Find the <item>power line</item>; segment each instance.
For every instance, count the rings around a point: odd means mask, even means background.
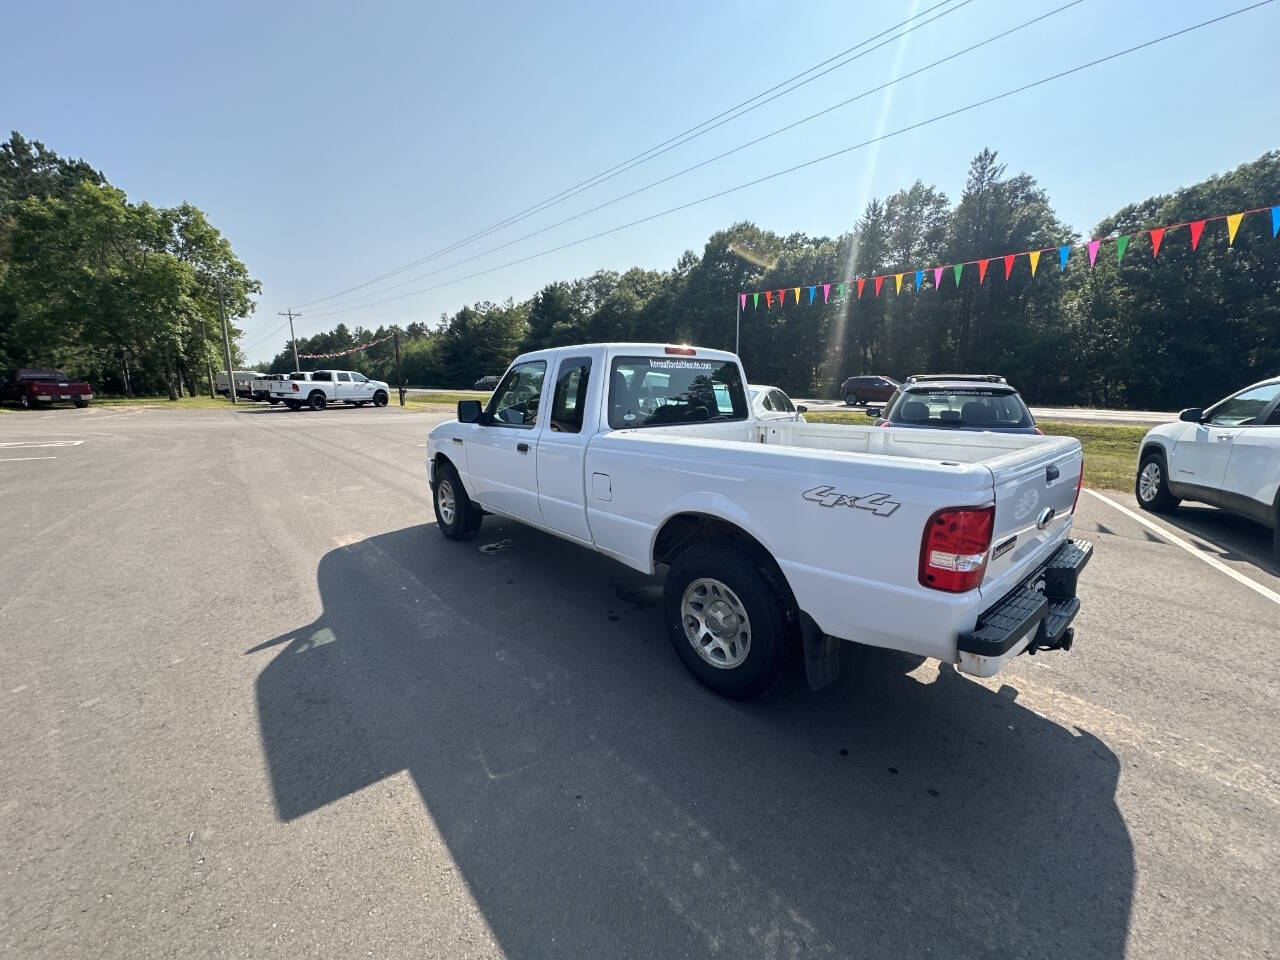
[[[481,258],[582,218],[709,165],[886,89],[981,48],[1084,2],[1086,0],[1069,0],[1069,2],[946,56],[783,126],[718,154],[543,227],[459,260],[415,276],[390,286],[330,305],[327,310],[355,304],[370,297],[384,294]]]
[[[892,138],[991,104],[1069,76],[1271,4],[1276,0],[1259,0],[1254,3],[1036,80],[832,152],[629,222],[510,261],[437,284],[371,303],[313,315],[314,319],[365,309],[429,292],[530,261],[646,223],[781,177]]]
[[[269,333],[259,338],[252,343],[242,348],[247,351],[253,349],[274,337],[287,325],[287,321],[283,321]]]
[[[940,0],[940,2],[878,33],[730,108],[642,152],[471,235],[413,261],[371,279],[320,298],[299,304],[304,307],[324,302],[390,278],[523,220],[637,166],[762,106],[868,54],[881,47],[966,6],[975,0],[963,0],[929,20],[916,24],[885,41],[829,67],[834,62],[902,27],[929,14],[955,0]],[[798,79],[802,81],[775,93]]]

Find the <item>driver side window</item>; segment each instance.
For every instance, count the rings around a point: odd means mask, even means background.
[[[1219,404],[1213,411],[1207,423],[1218,426],[1240,426],[1257,424],[1257,418],[1264,410],[1280,393],[1280,384],[1267,384],[1244,392]]]
[[[546,362],[539,360],[516,365],[508,372],[490,399],[488,411],[492,416],[494,425],[532,428],[536,422],[541,394],[546,371]]]

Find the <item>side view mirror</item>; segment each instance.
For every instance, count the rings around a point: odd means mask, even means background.
[[[1179,415],[1179,419],[1182,421],[1197,423],[1202,422],[1204,412],[1202,408],[1196,407],[1182,410]]]
[[[457,407],[457,418],[459,422],[466,423],[474,423],[480,420],[482,413],[482,407],[480,401],[472,399],[458,401]]]
[[[877,407],[868,407],[864,410],[867,417],[878,418],[881,414],[883,408]]]
[[[809,408],[805,405],[797,405],[796,410],[798,413],[803,414],[809,412]]]

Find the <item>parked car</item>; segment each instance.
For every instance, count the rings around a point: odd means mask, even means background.
[[[254,370],[233,370],[232,372],[237,396],[246,399],[253,399],[253,382],[255,378],[262,378],[263,372]],[[219,395],[228,396],[228,379],[226,370],[215,372],[215,390]]]
[[[788,395],[779,388],[765,385],[747,385],[756,419],[762,421],[786,419],[806,422],[803,414],[809,410],[805,405],[795,405]]]
[[[500,377],[495,375],[491,375],[482,377],[473,384],[473,389],[479,391],[491,391],[499,384]]]
[[[1070,648],[1077,611],[1076,580],[1093,547],[1069,537],[1084,465],[1080,443],[1073,438],[885,429],[849,425],[757,420],[748,401],[740,360],[732,353],[689,347],[614,343],[555,348],[522,355],[514,361],[486,405],[472,399],[458,403],[458,417],[431,430],[425,459],[439,531],[452,541],[474,537],[487,513],[528,524],[648,573],[667,566],[662,604],[667,633],[679,657],[700,682],[723,695],[744,700],[770,691],[789,662],[788,648],[802,649],[810,686],[821,687],[838,676],[837,637],[941,659],[974,676],[992,676],[1019,652]],[[874,543],[876,549],[850,550],[849,543]]]
[[[924,429],[952,429],[1012,433],[1042,434],[1018,392],[1000,377],[983,375],[926,376],[909,377],[884,408],[868,407],[866,412],[869,417],[876,417],[876,426]]]
[[[270,384],[275,381],[282,381],[288,379],[288,374],[270,374],[257,376],[250,381],[250,399],[257,401],[266,401],[274,405],[282,401],[278,398],[272,397],[270,390]]]
[[[0,402],[7,401],[17,402],[24,409],[46,406],[50,406],[59,401],[70,401],[77,407],[85,407],[93,398],[92,388],[87,382],[69,377],[58,369],[13,369],[0,376]]]
[[[885,376],[869,375],[849,377],[842,382],[839,389],[839,394],[847,405],[852,406],[869,402],[886,402],[900,385],[897,381]]]
[[[1207,503],[1257,522],[1272,530],[1275,555],[1280,560],[1280,376],[1248,386],[1207,409],[1192,408],[1181,411],[1179,421],[1155,427],[1145,435],[1139,453],[1135,490],[1139,505],[1147,511],[1170,512],[1184,499]]]
[[[289,373],[287,380],[272,381],[269,386],[271,398],[283,402],[291,410],[298,410],[305,405],[314,410],[323,410],[329,403],[341,403],[362,407],[368,402],[377,407],[387,406],[390,388],[386,382],[371,380],[357,371],[332,370]]]

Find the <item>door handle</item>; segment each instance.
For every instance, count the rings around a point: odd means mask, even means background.
[[[519,442],[516,446],[516,451],[523,454],[527,454],[529,451],[529,444],[525,442]]]
[[[1230,433],[1221,433],[1216,437],[1220,442],[1225,441],[1231,441],[1234,435]]]

